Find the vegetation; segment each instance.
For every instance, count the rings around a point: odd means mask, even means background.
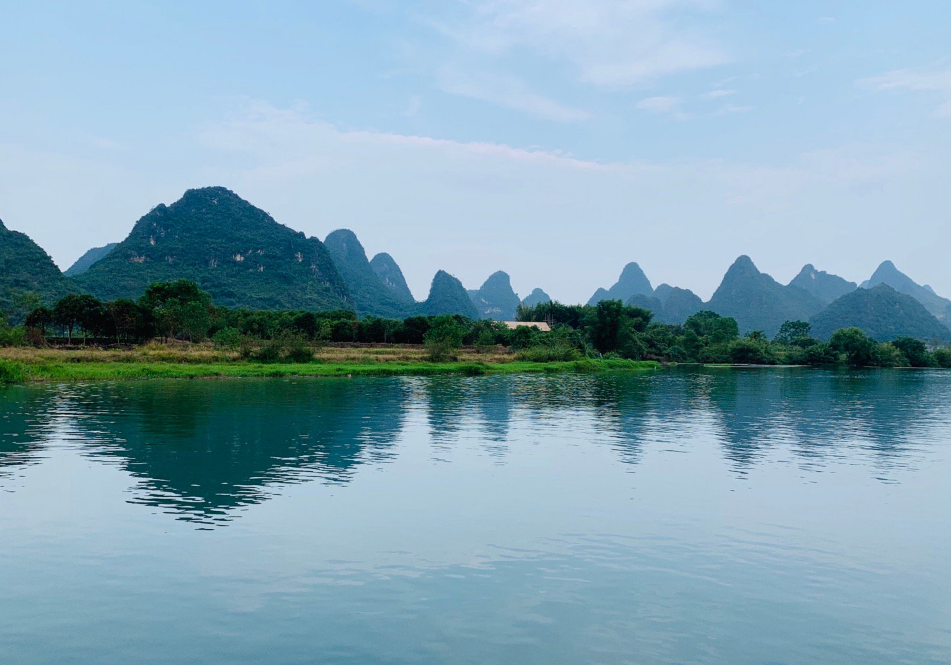
[[[599,288],[589,300],[588,304],[593,306],[603,300],[619,300],[624,302],[635,295],[651,295],[654,290],[649,280],[637,263],[632,262],[625,266],[617,282],[610,289]]]
[[[110,253],[119,243],[110,243],[105,246],[89,249],[66,270],[64,272],[65,277],[74,277],[84,273],[94,264]]]
[[[470,291],[469,294],[481,318],[499,320],[514,320],[516,309],[521,303],[511,285],[510,276],[502,271],[497,271],[488,278],[479,289]]]
[[[884,261],[876,270],[868,281],[863,286],[873,288],[881,284],[889,286],[900,293],[910,296],[920,303],[934,316],[945,323],[951,323],[951,301],[936,294],[930,288],[917,284],[909,277],[897,269],[892,261]]]
[[[811,264],[806,264],[798,275],[790,282],[789,286],[797,287],[809,293],[822,302],[828,304],[856,289],[857,285],[838,276],[824,271],[819,271]]]
[[[551,297],[546,292],[540,288],[536,288],[520,303],[524,306],[533,306],[539,304],[550,302],[552,301]]]
[[[392,291],[398,300],[413,303],[415,300],[407,284],[404,276],[399,266],[393,258],[386,252],[376,254],[369,263],[371,267],[386,287]]]
[[[347,307],[350,301],[347,289],[323,244],[315,238],[309,238],[276,222],[266,213],[223,187],[188,190],[181,199],[169,206],[159,205],[138,221],[129,236],[84,273],[74,278],[79,289],[105,300],[137,299],[152,282],[188,279],[197,283],[222,306],[261,309],[330,309]]]
[[[810,320],[815,336],[820,339],[829,339],[837,329],[848,326],[860,328],[868,335],[881,341],[890,341],[899,337],[908,336],[924,340],[951,340],[951,331],[939,321],[919,302],[911,296],[901,293],[883,283],[875,287],[858,289],[840,298]]]
[[[822,309],[823,305],[816,297],[798,287],[781,285],[768,275],[760,272],[748,256],[740,256],[730,268],[705,308],[736,319],[742,333],[760,330],[771,336],[776,334],[783,323],[788,320],[807,320]]]
[[[472,302],[468,293],[459,280],[441,269],[434,277],[427,300],[420,304],[417,311],[424,316],[434,316],[442,314],[456,314],[472,319],[479,319],[479,313]]]
[[[15,323],[22,323],[27,313],[41,304],[51,304],[68,293],[72,289],[48,254],[25,234],[7,229],[0,220],[0,309],[6,313],[4,318]]]
[[[352,302],[358,314],[365,314],[395,318],[401,318],[410,314],[416,303],[412,298],[400,297],[399,290],[389,289],[370,264],[363,247],[354,233],[344,228],[330,233],[324,242],[333,260],[335,266],[342,277],[349,291]]]

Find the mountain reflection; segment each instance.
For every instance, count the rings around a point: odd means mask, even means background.
[[[390,458],[393,439],[402,426],[404,389],[400,383],[360,384],[347,381],[234,381],[211,387],[208,382],[176,382],[115,384],[73,400],[67,407],[79,416],[77,430],[85,433],[88,455],[118,463],[140,481],[135,501],[159,507],[189,520],[213,524],[229,520],[235,508],[263,501],[282,485],[314,479],[332,483],[347,483],[361,464]]]
[[[452,461],[455,444],[465,438],[502,465],[518,444],[529,442],[609,446],[622,464],[638,465],[646,448],[691,452],[703,439],[715,443],[729,468],[742,476],[778,449],[791,454],[804,467],[818,469],[838,459],[858,456],[879,471],[908,464],[925,445],[932,445],[951,424],[951,373],[928,371],[848,371],[708,369],[672,369],[650,374],[462,377],[344,380],[166,381],[0,389],[0,489],[11,485],[3,480],[67,444],[94,459],[120,466],[136,479],[131,501],[155,507],[197,524],[220,525],[234,519],[240,508],[274,497],[285,485],[308,480],[346,485],[362,466],[395,460],[399,447],[417,444],[402,437],[407,423],[424,424],[431,457]]]

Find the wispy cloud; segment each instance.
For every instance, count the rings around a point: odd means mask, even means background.
[[[437,78],[437,86],[445,92],[491,103],[523,112],[545,119],[560,122],[579,122],[587,119],[590,115],[587,111],[570,107],[529,90],[525,84],[515,77],[486,74],[473,75],[464,73],[454,68],[448,67],[441,69]]]
[[[731,89],[715,89],[707,92],[702,95],[703,98],[708,99],[716,99],[729,96],[735,95],[738,91]]]
[[[874,77],[862,79],[857,83],[862,87],[881,92],[906,92],[933,93],[944,100],[934,111],[933,115],[939,117],[951,117],[951,69],[933,67],[927,68],[893,70]]]
[[[499,56],[517,49],[526,49],[542,57],[567,64],[581,82],[608,88],[631,86],[665,75],[717,66],[730,61],[730,56],[698,27],[687,27],[693,14],[713,10],[717,4],[711,0],[475,0],[467,4],[471,11],[465,24],[457,26],[442,26],[444,32],[472,51]]]
[[[636,104],[636,108],[656,113],[671,113],[677,111],[682,101],[680,97],[672,96],[655,96],[643,99]]]

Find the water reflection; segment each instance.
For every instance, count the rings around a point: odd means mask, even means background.
[[[502,462],[526,432],[563,439],[584,435],[583,445],[611,446],[620,462],[635,466],[649,447],[690,452],[700,436],[715,439],[729,468],[742,476],[777,450],[789,451],[805,468],[820,469],[831,460],[854,454],[877,475],[912,461],[951,424],[951,373],[924,371],[827,372],[808,370],[667,370],[649,375],[555,376],[326,380],[172,381],[7,389],[0,391],[0,488],[11,490],[14,470],[43,461],[44,449],[70,444],[90,458],[118,465],[137,480],[133,500],[202,524],[218,525],[235,518],[237,509],[266,500],[288,484],[311,480],[345,485],[362,466],[394,460],[406,422],[418,413],[427,430],[432,458],[450,460],[460,437],[477,438],[481,450]]]

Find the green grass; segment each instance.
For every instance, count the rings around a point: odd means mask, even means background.
[[[37,381],[123,380],[164,378],[214,378],[306,376],[321,377],[430,375],[470,375],[530,373],[559,373],[570,372],[589,373],[611,371],[644,371],[660,368],[659,363],[647,361],[609,360],[581,360],[565,362],[544,362],[516,361],[503,363],[447,362],[442,363],[428,362],[393,361],[376,363],[344,362],[340,363],[266,364],[250,362],[194,363],[187,364],[158,362],[56,362],[16,363],[5,362],[3,366],[17,366],[10,383]]]

